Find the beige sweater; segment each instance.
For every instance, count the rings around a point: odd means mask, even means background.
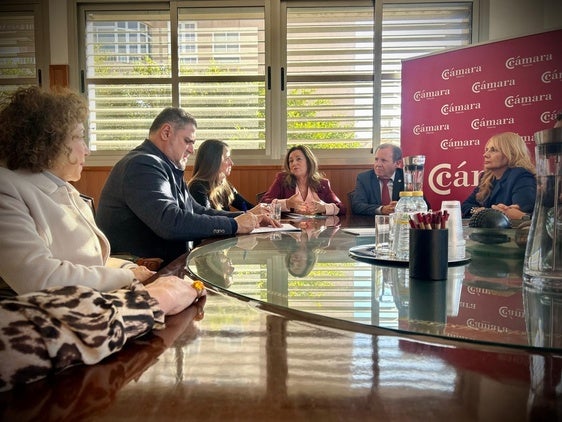
[[[2,294],[11,293],[9,287],[18,294],[32,292],[56,285],[82,285],[105,291],[116,289],[129,284],[133,281],[134,275],[127,267],[135,264],[109,257],[110,249],[108,240],[96,225],[91,211],[74,187],[49,173],[33,173],[22,170],[12,171],[0,166],[0,289],[5,289]]]

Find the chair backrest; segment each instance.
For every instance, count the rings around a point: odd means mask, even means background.
[[[80,194],[80,197],[88,204],[92,211],[92,213],[94,216],[95,218],[95,207],[94,198],[86,195],[84,194]]]
[[[354,192],[355,191],[351,191],[347,193],[348,207],[347,207],[349,211],[347,211],[351,214],[353,214],[352,203],[352,199]]]
[[[266,192],[267,191],[261,191],[263,192],[258,192],[256,195],[256,202],[257,204],[261,203],[261,201],[263,197]]]

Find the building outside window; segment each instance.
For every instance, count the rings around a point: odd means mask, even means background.
[[[192,22],[180,22],[178,25],[178,52],[180,66],[183,65],[195,65],[197,62],[197,40],[196,36],[197,32],[196,23]]]
[[[26,3],[25,1],[17,4],[4,3],[0,4],[0,95],[6,95],[21,86],[42,85],[48,86],[49,82],[48,75],[48,45],[46,45],[43,29],[44,25],[42,18],[43,13],[41,4],[33,3]]]

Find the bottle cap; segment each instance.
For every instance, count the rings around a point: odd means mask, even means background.
[[[423,197],[423,191],[412,191],[412,196],[417,197]]]
[[[412,191],[401,191],[399,194],[400,197],[405,197],[403,196],[409,197],[413,196],[412,193]]]

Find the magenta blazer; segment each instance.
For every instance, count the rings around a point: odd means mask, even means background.
[[[295,188],[284,185],[285,172],[279,172],[276,176],[274,181],[262,198],[260,202],[269,203],[274,199],[287,199],[295,194]],[[332,190],[330,184],[329,180],[324,178],[321,181],[320,187],[316,193],[321,200],[327,203],[334,203],[339,209],[338,215],[342,215],[346,213],[346,207]]]

